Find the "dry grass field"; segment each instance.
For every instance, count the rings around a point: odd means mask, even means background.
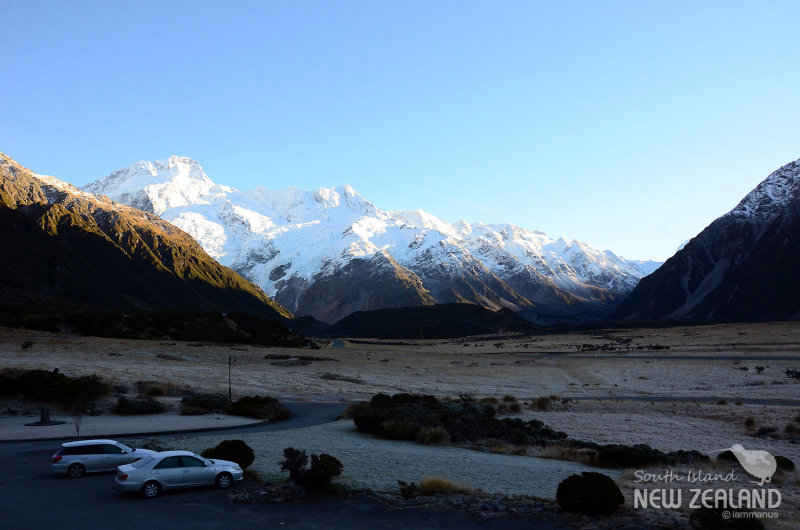
[[[648,329],[614,329],[533,336],[476,337],[450,340],[389,341],[340,339],[319,341],[320,350],[302,350],[162,341],[141,341],[65,336],[25,330],[0,329],[0,367],[58,369],[68,375],[98,374],[113,383],[134,387],[136,381],[145,380],[190,387],[199,391],[228,393],[228,356],[232,358],[231,378],[234,397],[253,394],[272,395],[285,400],[362,400],[378,393],[425,393],[447,398],[467,394],[477,397],[514,395],[520,402],[522,419],[537,418],[575,438],[603,443],[648,444],[663,451],[695,449],[706,452],[738,444],[781,454],[800,464],[800,381],[787,376],[784,370],[800,368],[800,323],[783,322]],[[800,504],[795,474],[781,478],[784,499],[781,511],[794,518]]]

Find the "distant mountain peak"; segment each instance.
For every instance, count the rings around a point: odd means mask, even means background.
[[[194,204],[206,204],[232,191],[230,187],[216,185],[205,173],[201,165],[191,158],[174,155],[154,162],[141,161],[122,169],[115,171],[106,177],[81,188],[86,192],[108,196],[127,204],[161,216],[167,209]]]
[[[783,166],[772,173],[747,195],[740,202],[728,215],[739,217],[753,217],[764,218],[776,215],[793,204],[800,208],[800,158]]]

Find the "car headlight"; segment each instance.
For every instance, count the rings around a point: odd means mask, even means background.
[[[241,467],[237,465],[238,466],[233,466],[233,470],[238,471],[242,471],[242,468]]]

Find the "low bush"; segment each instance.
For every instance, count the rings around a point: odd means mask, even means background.
[[[430,445],[446,443],[449,439],[447,430],[442,427],[425,427],[421,428],[417,436],[417,441],[424,444]]]
[[[301,485],[309,491],[320,491],[328,488],[333,478],[341,474],[343,467],[340,461],[334,457],[324,453],[320,455],[312,454],[310,458],[310,466],[308,456],[304,450],[298,450],[290,447],[284,449],[284,459],[281,463],[281,470],[289,472],[290,480],[296,484]]]
[[[710,457],[698,451],[694,450],[687,451],[685,450],[679,450],[668,453],[668,455],[674,465],[684,465],[707,464],[711,461]]]
[[[165,406],[161,403],[151,398],[145,399],[140,399],[132,400],[124,397],[120,397],[113,409],[115,413],[125,415],[135,415],[154,414],[162,412],[165,410]]]
[[[491,438],[495,438],[518,447],[536,443],[544,444],[567,438],[566,433],[554,431],[538,420],[523,421],[519,418],[495,418],[495,408],[491,404],[465,400],[442,402],[432,396],[425,395],[397,394],[393,396],[378,394],[369,401],[350,408],[357,429],[380,437],[400,440],[417,441],[423,429],[441,428],[445,430],[450,441],[454,443],[475,442]]]
[[[287,408],[283,405],[274,397],[250,396],[246,396],[235,401],[227,407],[227,413],[234,415],[247,417],[275,422],[285,420],[289,418],[290,414]]]
[[[211,394],[211,393],[210,393],[188,395],[181,399],[182,410],[182,414],[184,409],[189,408],[201,409],[205,412],[210,412],[213,410],[217,410],[226,411],[231,403],[226,396],[220,393]]]
[[[788,458],[781,455],[775,455],[775,458],[778,469],[785,471],[789,471],[790,472],[795,470],[795,465],[793,461]]]
[[[536,399],[531,408],[535,408],[540,411],[544,411],[549,410],[552,403],[551,397],[540,397]]]
[[[155,385],[148,387],[144,393],[148,396],[153,397],[158,397],[165,396],[166,392],[163,387]]]
[[[87,402],[94,401],[111,393],[111,386],[95,375],[83,376],[72,378],[60,373],[56,370],[52,371],[38,369],[34,370],[3,370],[0,374],[0,395],[20,395],[28,398],[46,402],[56,402],[66,405],[70,405],[76,402]]]
[[[557,504],[567,511],[593,515],[607,515],[616,511],[624,502],[624,498],[619,488],[611,478],[603,474],[595,472],[584,472],[579,475],[572,475],[560,483],[557,489],[556,498]]]
[[[215,447],[204,450],[200,455],[209,459],[221,459],[235,462],[240,465],[243,469],[248,467],[253,463],[255,456],[253,449],[241,440],[224,440]]]
[[[755,418],[751,417],[747,417],[744,422],[744,425],[747,430],[754,430],[756,421],[755,422]]]
[[[400,480],[397,481],[401,496],[405,499],[411,499],[419,494],[419,486],[415,483],[410,483],[410,484]]]
[[[614,444],[602,446],[598,449],[597,460],[597,465],[604,467],[619,468],[639,468],[651,465],[664,464],[669,464],[672,462],[670,457],[666,454],[645,444],[639,444],[632,446]]]
[[[380,427],[379,436],[392,440],[413,440],[418,438],[421,430],[419,427],[405,420],[389,420],[382,423]]]
[[[181,415],[191,416],[200,415],[206,415],[209,411],[203,408],[191,406],[184,405],[182,404],[180,412]]]

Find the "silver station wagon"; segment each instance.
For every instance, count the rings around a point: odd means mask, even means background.
[[[55,473],[66,474],[70,477],[77,478],[87,473],[109,471],[114,471],[118,466],[131,463],[145,456],[156,454],[153,450],[131,448],[114,440],[104,439],[94,439],[63,443],[61,448],[53,456],[52,468]]]
[[[220,488],[230,487],[234,481],[243,480],[243,470],[237,463],[218,459],[207,459],[188,451],[164,451],[143,458],[131,464],[118,466],[113,489],[126,492],[139,492],[146,498],[156,497],[162,490],[195,486],[208,486],[215,485]]]

